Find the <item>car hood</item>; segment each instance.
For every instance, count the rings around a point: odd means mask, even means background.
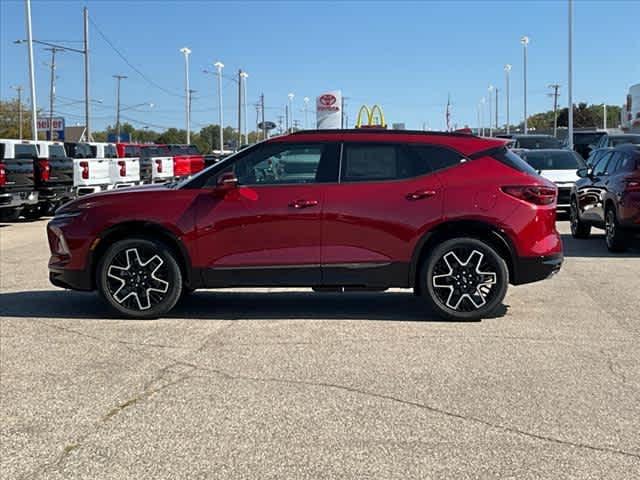
[[[92,207],[119,197],[123,195],[127,195],[133,197],[152,192],[156,192],[164,190],[168,192],[174,190],[165,184],[150,184],[141,186],[121,188],[82,196],[63,205],[56,210],[56,214],[68,212]]]
[[[540,175],[555,183],[575,183],[579,178],[576,170],[541,170]]]

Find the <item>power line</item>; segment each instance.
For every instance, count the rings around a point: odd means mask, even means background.
[[[155,81],[150,78],[131,63],[115,46],[106,36],[100,29],[90,16],[90,21],[93,26],[102,38],[128,66],[141,76],[145,80],[151,85],[155,87],[169,95],[182,98],[184,97],[183,95],[173,92],[156,83]]]

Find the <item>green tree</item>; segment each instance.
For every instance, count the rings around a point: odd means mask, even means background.
[[[18,99],[4,101],[0,101],[0,138],[10,138],[19,139],[19,114]],[[22,103],[22,122],[23,138],[28,139],[32,138],[32,131],[31,127],[32,123],[31,111],[28,106]],[[38,117],[41,113],[41,110],[38,110]],[[44,138],[43,133],[39,137]]]

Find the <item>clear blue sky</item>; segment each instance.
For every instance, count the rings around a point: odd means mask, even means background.
[[[522,35],[529,35],[529,113],[548,110],[552,105],[547,84],[561,83],[561,105],[567,105],[567,1],[532,1],[316,2],[118,1],[76,1],[32,0],[34,38],[44,40],[82,40],[82,6],[87,5],[92,19],[129,61],[175,96],[153,87],[122,61],[91,24],[91,96],[104,102],[93,107],[94,130],[114,123],[115,83],[112,74],[128,75],[122,84],[122,104],[155,103],[155,109],[140,108],[123,112],[124,116],[137,120],[137,124],[184,127],[184,63],[180,47],[191,47],[191,88],[197,91],[193,100],[193,129],[218,121],[214,77],[201,73],[218,59],[224,62],[227,76],[242,68],[248,72],[248,99],[253,104],[264,91],[269,120],[282,113],[289,92],[295,92],[295,118],[302,119],[302,97],[314,97],[326,89],[343,89],[351,124],[361,103],[381,103],[388,122],[405,122],[409,128],[422,128],[423,122],[433,129],[443,129],[447,95],[451,93],[453,122],[476,125],[477,104],[491,83],[504,90],[504,63],[513,63],[511,87],[511,122],[522,118]],[[622,105],[629,86],[640,81],[640,1],[579,1],[574,1],[574,100]],[[1,0],[0,5],[0,96],[5,99],[16,95],[9,85],[28,85],[26,46],[12,44],[15,39],[25,38],[24,3],[20,0]],[[82,120],[82,104],[68,104],[83,97],[81,54],[63,53],[58,55],[57,110],[65,114],[68,126]],[[49,53],[38,46],[35,50],[38,106],[48,109]],[[225,124],[237,123],[235,83],[224,80]],[[504,97],[501,92],[500,122],[504,115]],[[255,122],[255,107],[250,108],[249,118]],[[82,43],[67,43],[81,49]]]

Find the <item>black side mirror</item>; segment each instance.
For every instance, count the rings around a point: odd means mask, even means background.
[[[225,172],[220,175],[217,180],[217,186],[216,190],[221,191],[226,191],[234,189],[238,187],[238,179],[234,172]]]

